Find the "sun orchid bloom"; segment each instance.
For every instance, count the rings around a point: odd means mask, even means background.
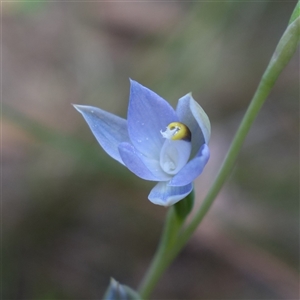
[[[190,93],[179,99],[176,110],[172,108],[168,102],[152,91],[135,81],[131,80],[130,93],[127,120],[95,107],[79,105],[73,105],[83,116],[100,145],[110,156],[125,166],[136,175],[142,179],[158,182],[151,191],[148,197],[151,202],[158,205],[167,206],[172,205],[186,197],[193,190],[193,182],[202,172],[210,156],[208,144],[211,130],[209,118],[199,104],[195,101]]]

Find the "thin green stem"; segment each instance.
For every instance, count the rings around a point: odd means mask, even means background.
[[[174,249],[173,251],[178,251],[184,246],[203,219],[230,174],[245,139],[254,121],[266,99],[280,74],[283,69],[289,61],[296,50],[299,40],[300,16],[293,23],[289,25],[278,45],[272,58],[267,68],[253,97],[244,117],[231,145],[222,165],[214,182],[201,206],[190,223],[181,234],[178,239],[175,248],[178,248],[178,250]]]
[[[182,222],[177,216],[173,206],[169,208],[169,209],[160,243],[150,266],[139,288],[139,294],[143,300],[147,299],[153,289],[157,283],[161,275],[169,264],[169,253],[177,238],[177,235],[182,224]]]
[[[194,200],[194,189],[192,192],[179,202],[169,208],[164,229],[161,240],[152,262],[140,286],[139,291],[140,295],[142,299],[146,299],[149,297],[150,293],[158,281],[164,271],[172,260],[170,254],[178,238],[178,235],[187,215],[189,214],[193,206]]]
[[[195,230],[199,225],[208,211],[217,195],[227,179],[232,169],[246,137],[255,119],[281,72],[289,61],[296,50],[299,42],[299,36],[300,18],[299,16],[290,23],[282,37],[275,51],[254,95],[226,156],[217,176],[202,205],[186,228],[179,232],[182,222],[176,221],[175,209],[171,207],[167,217],[165,229],[159,246],[152,263],[141,285],[139,292],[142,299],[148,299],[149,295],[159,279],[161,275],[168,266],[187,242]]]

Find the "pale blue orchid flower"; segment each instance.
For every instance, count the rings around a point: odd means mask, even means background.
[[[83,116],[100,145],[110,156],[125,166],[136,175],[143,179],[158,182],[151,191],[148,197],[152,203],[164,206],[169,206],[174,204],[187,196],[193,190],[193,182],[202,172],[210,156],[208,144],[211,130],[209,118],[199,104],[195,101],[190,93],[179,99],[176,110],[171,107],[168,102],[152,91],[135,81],[131,80],[129,103],[127,120],[93,106],[73,105]]]

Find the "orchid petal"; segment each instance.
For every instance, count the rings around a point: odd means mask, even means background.
[[[127,122],[126,120],[115,115],[95,107],[89,106],[77,105],[73,106],[81,113],[88,124],[92,132],[96,138],[98,142],[107,153],[113,158],[122,164],[124,164],[120,156],[118,148],[119,144],[123,142],[128,142],[130,141],[127,128]]]
[[[189,159],[191,151],[191,144],[189,141],[181,140],[174,140],[166,139],[161,149],[160,156],[160,163],[161,167],[167,174],[171,174],[172,175],[177,174],[180,170],[181,168],[185,166]]]
[[[155,93],[135,81],[131,80],[130,99],[128,110],[128,130],[131,141],[135,148],[146,156],[157,159],[159,158],[160,150],[164,141],[160,131],[165,129],[169,123],[179,120],[173,108],[165,100]]]
[[[181,200],[187,196],[192,190],[193,189],[193,185],[194,184],[190,183],[184,186],[176,186],[176,187],[168,185],[168,182],[164,182],[162,181],[157,184],[151,191],[148,197],[149,200],[153,203],[159,205],[166,206],[164,207],[170,206]]]
[[[162,171],[159,164],[159,161],[152,159],[146,157],[137,150],[131,144],[127,143],[121,143],[119,146],[120,155],[124,163],[128,169],[136,175],[143,179],[153,181],[157,181],[168,180],[172,177]]]
[[[209,147],[205,144],[200,148],[200,149],[195,158],[194,158],[185,165],[172,179],[169,183],[170,186],[180,186],[185,185],[191,182],[199,176],[202,172],[209,159],[210,155]]]
[[[202,108],[193,98],[191,93],[190,93],[179,99],[178,104],[176,110],[178,116],[181,122],[188,126],[192,134],[192,151],[191,156],[193,157],[198,152],[200,148],[204,143],[208,144],[210,137],[211,129],[210,122],[208,117]]]

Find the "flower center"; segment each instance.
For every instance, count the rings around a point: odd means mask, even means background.
[[[163,170],[168,174],[172,175],[177,174],[182,167],[188,162],[190,156],[191,150],[191,133],[189,129],[185,124],[178,122],[171,122],[167,127],[165,131],[160,131],[162,135],[166,140],[163,145],[160,154],[160,165]]]
[[[185,124],[178,122],[173,122],[169,124],[164,132],[161,130],[160,132],[164,138],[174,140],[184,140],[191,141],[191,133],[189,129]]]

